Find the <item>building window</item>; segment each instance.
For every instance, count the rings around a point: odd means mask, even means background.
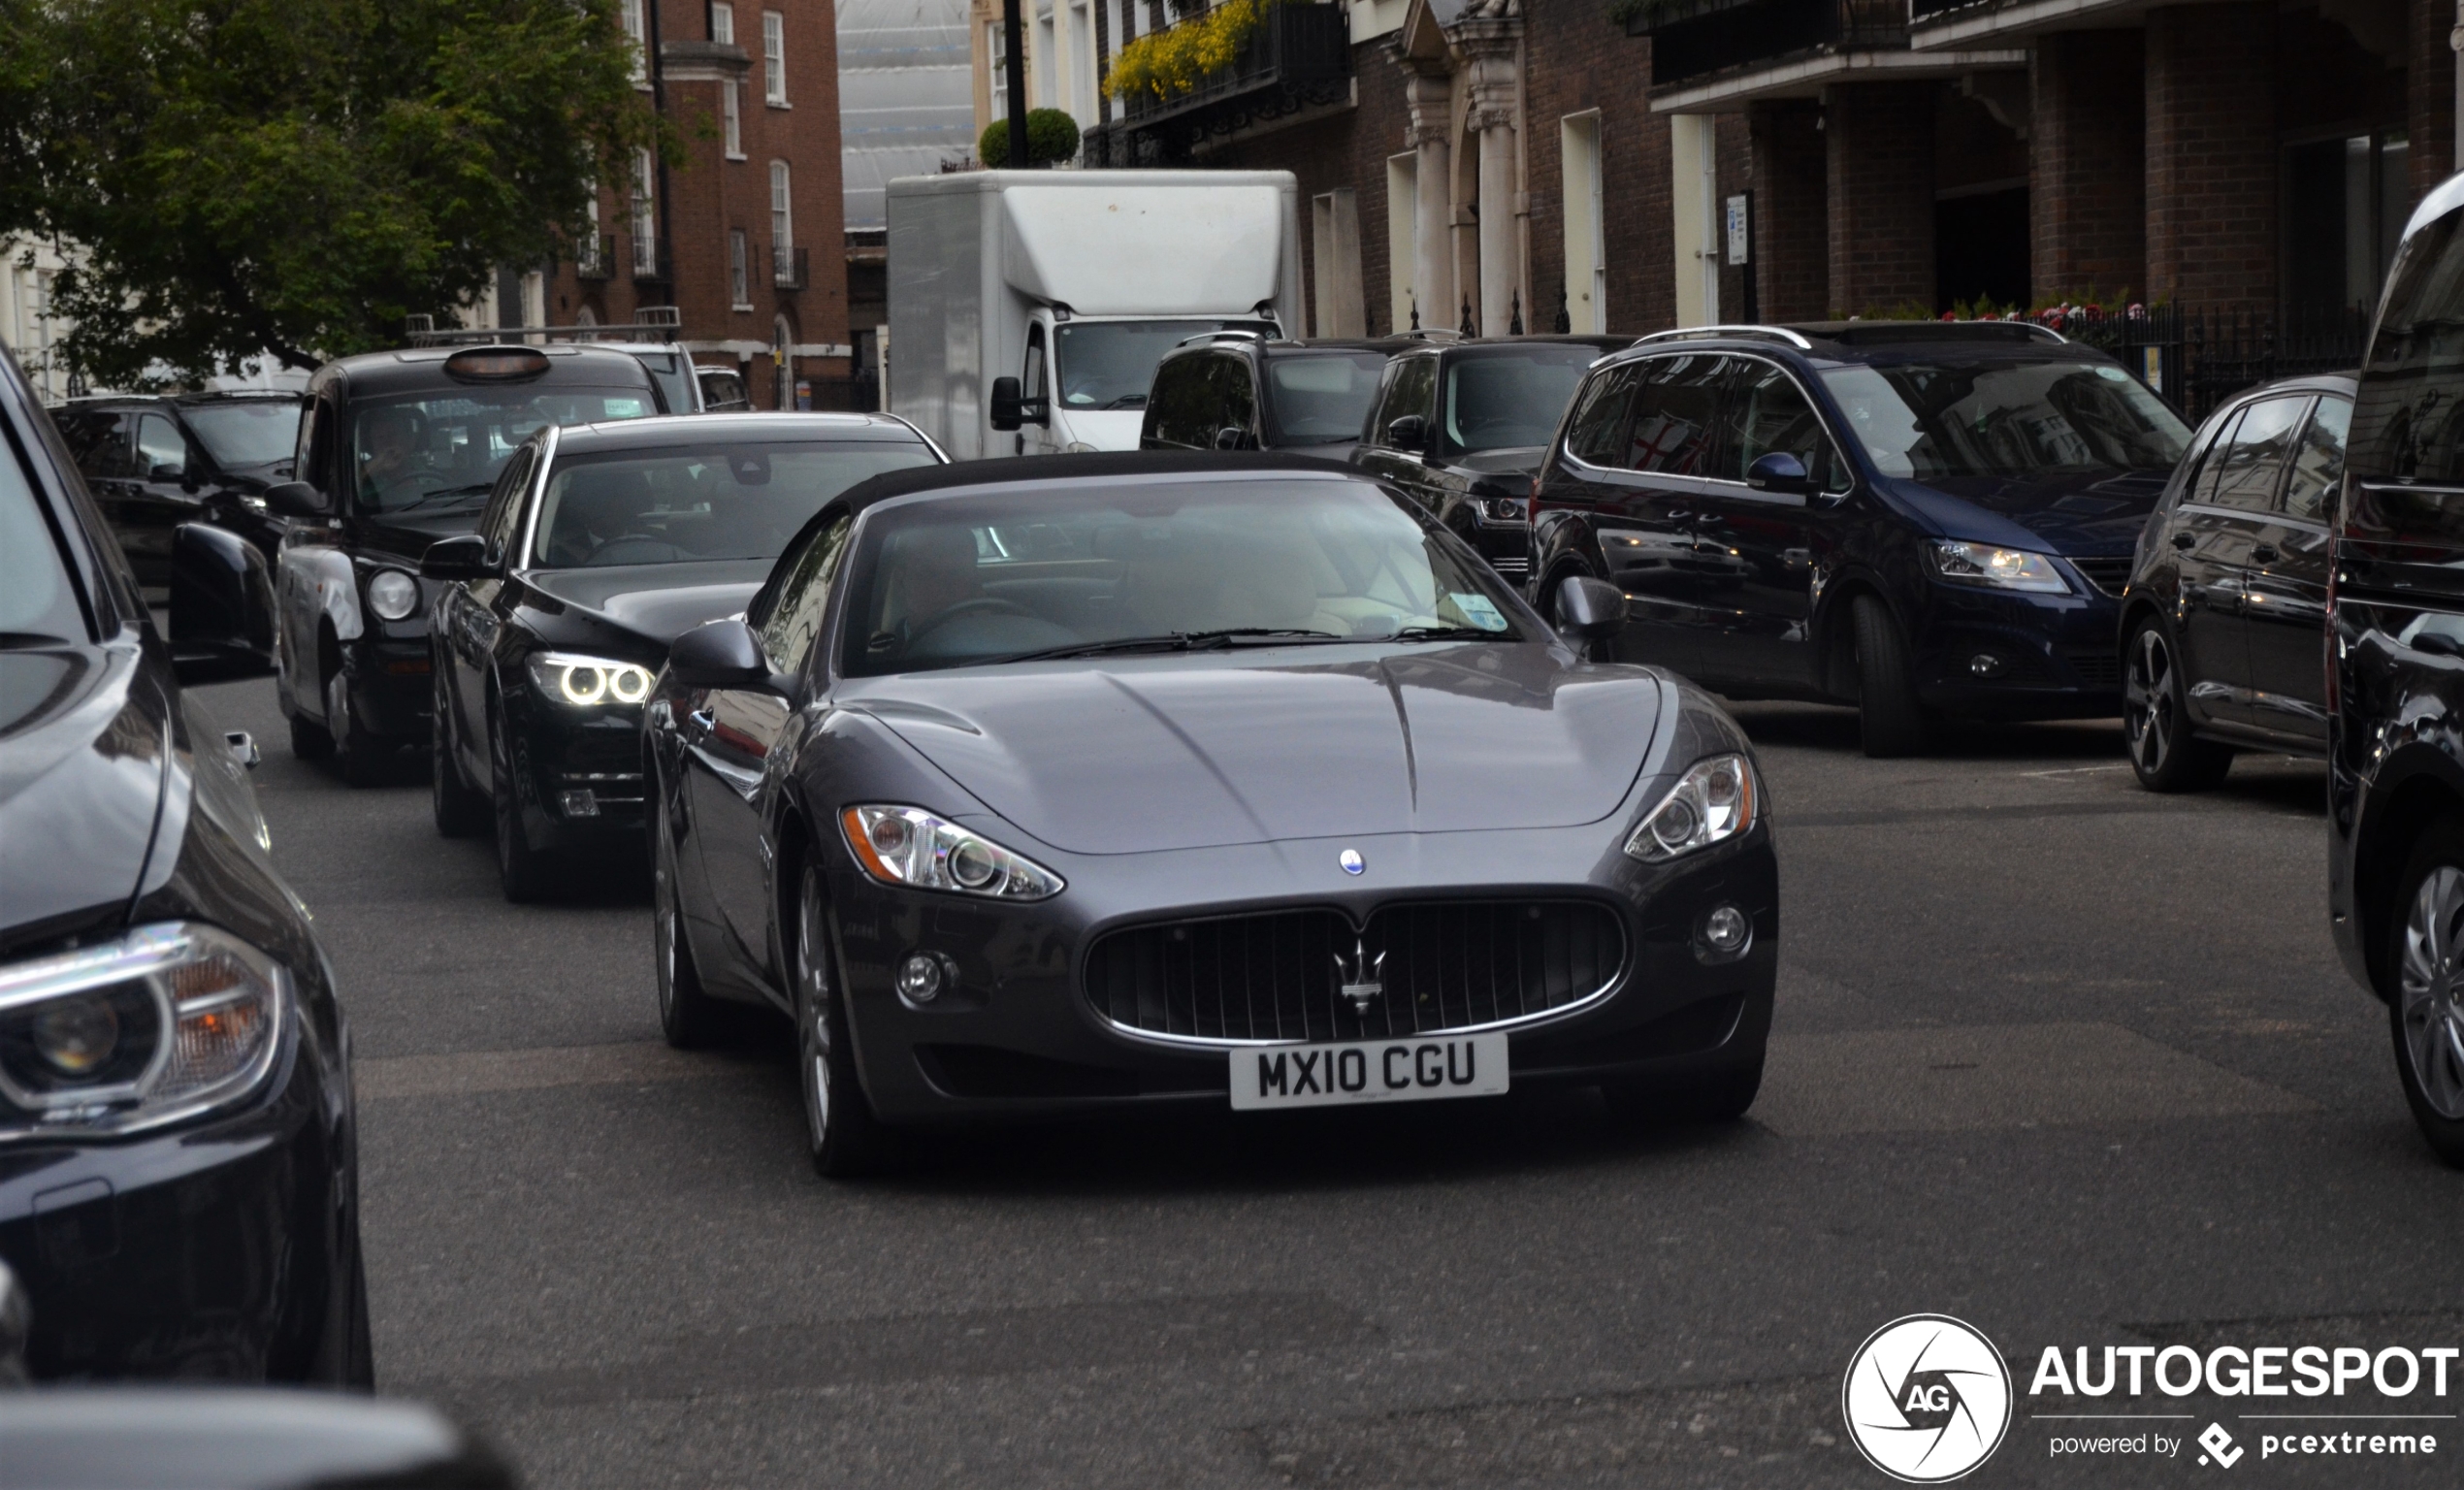
[[[786,78],[783,14],[766,10],[763,14],[763,49],[765,76],[765,102],[772,107],[786,107],[788,103]]]
[[[621,14],[622,25],[632,47],[632,75],[636,85],[646,85],[648,81],[647,62],[647,44],[646,0],[622,0]]]
[[[655,166],[652,151],[639,147],[635,153],[632,202],[632,271],[638,275],[655,275],[659,270],[656,237]]]
[[[734,45],[732,5],[720,0],[714,0],[709,9],[709,19],[711,39],[716,44]]]
[[[1097,113],[1096,43],[1091,6],[1083,3],[1071,5],[1069,17],[1072,33],[1071,63],[1070,111],[1082,125],[1096,122]]]
[[[740,103],[740,82],[732,78],[724,81],[722,93],[725,153],[729,159],[744,159],[742,146]]]
[[[601,227],[599,188],[593,178],[586,185],[589,217],[584,234],[576,245],[575,259],[577,271],[582,275],[595,277],[603,275],[605,248]]]
[[[1574,333],[1603,335],[1605,331],[1605,264],[1601,152],[1601,114],[1595,111],[1561,118],[1562,199],[1565,217],[1563,243],[1568,322]]]
[[[2285,299],[2293,311],[2365,313],[2376,305],[2408,214],[2409,137],[2403,131],[2331,139],[2293,146],[2286,151],[2286,227]]]
[[[733,228],[729,233],[729,264],[731,307],[736,309],[753,309],[749,289],[748,243],[745,231]]]
[[[1029,96],[1030,105],[1048,104],[1058,99],[1058,79],[1056,75],[1057,39],[1056,20],[1047,0],[1034,21],[1033,38],[1027,62],[1032,72]]]
[[[993,119],[1006,119],[1008,115],[1008,81],[1005,23],[997,20],[986,25],[989,107],[988,115]],[[997,163],[984,162],[988,167]]]
[[[770,164],[770,195],[773,251],[782,261],[788,256],[794,245],[791,206],[790,168],[787,162],[774,160]]]

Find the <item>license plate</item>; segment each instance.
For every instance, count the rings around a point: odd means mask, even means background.
[[[1281,1109],[1328,1105],[1421,1100],[1499,1094],[1508,1090],[1508,1036],[1500,1033],[1408,1040],[1243,1049],[1229,1054],[1231,1107],[1237,1110]]]

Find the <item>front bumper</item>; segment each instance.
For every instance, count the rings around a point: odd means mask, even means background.
[[[1946,713],[2006,719],[2111,717],[2121,712],[2123,696],[2119,641],[2120,602],[2102,595],[2052,595],[2000,591],[1935,581],[1929,584],[1911,638],[1920,700]],[[1978,658],[1992,658],[1994,666],[1981,672],[1975,664]]]
[[[1119,926],[1299,908],[1339,910],[1360,926],[1378,906],[1446,900],[1585,899],[1612,909],[1624,930],[1625,961],[1605,994],[1560,1014],[1539,1016],[1508,1028],[1513,1084],[1586,1084],[1616,1078],[1683,1077],[1759,1063],[1768,1028],[1778,948],[1777,872],[1767,826],[1668,866],[1646,866],[1622,855],[1604,824],[1572,829],[1421,834],[1265,844],[1097,858],[1052,854],[990,823],[979,825],[1065,876],[1070,888],[1052,900],[1022,907],[883,887],[855,868],[842,843],[822,845],[851,1031],[866,1091],[885,1121],[914,1123],[1166,1106],[1225,1107],[1232,1045],[1197,1046],[1120,1028],[1099,1014],[1085,992],[1088,948]],[[1694,950],[1699,918],[1722,901],[1745,908],[1755,926],[1751,947],[1735,961],[1708,964]],[[918,950],[938,953],[956,968],[955,988],[921,1010],[900,1000],[891,982],[897,962]],[[1336,868],[1339,851],[1356,847],[1372,867],[1357,881]]]
[[[403,623],[384,624],[379,633],[366,634],[344,645],[345,673],[355,722],[364,730],[390,741],[405,744],[425,743],[433,727],[434,696],[433,663],[423,615]]]
[[[570,707],[541,699],[526,689],[517,703],[508,697],[510,738],[522,808],[534,847],[565,851],[619,844],[637,844],[645,822],[640,706]]]

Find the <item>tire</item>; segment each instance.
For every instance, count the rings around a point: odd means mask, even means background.
[[[472,838],[489,828],[492,808],[486,797],[467,783],[453,749],[448,729],[443,675],[440,671],[435,720],[431,732],[432,813],[438,832],[447,838]]]
[[[511,753],[497,718],[489,721],[489,739],[494,790],[492,794],[494,829],[503,892],[509,902],[530,904],[545,897],[551,879],[551,857],[531,845],[522,818],[519,785],[512,766]]]
[[[327,678],[324,693],[327,724],[325,732],[330,736],[345,781],[357,789],[381,784],[390,753],[381,741],[362,728],[351,709],[347,675],[339,669]]]
[[[663,1034],[671,1047],[686,1051],[708,1044],[717,1032],[721,1012],[702,987],[681,908],[681,892],[671,833],[655,778],[645,778],[652,789],[647,798],[653,820],[649,826],[654,923],[655,983]]]
[[[294,713],[288,717],[291,750],[296,759],[312,761],[326,760],[335,753],[334,739],[324,729],[301,715]]]
[[[835,994],[839,986],[828,945],[821,871],[807,864],[799,884],[797,927],[793,956],[797,1058],[811,1160],[818,1175],[833,1180],[883,1172],[891,1161],[890,1135],[875,1116],[859,1079],[844,1003]]]
[[[1918,754],[1925,746],[1925,722],[1915,690],[1913,666],[1905,638],[1886,605],[1876,597],[1861,595],[1852,599],[1863,752],[1873,760],[1902,757]]]
[[[2464,824],[2449,816],[2434,825],[2423,836],[2399,882],[2398,917],[2391,927],[2389,1024],[2396,1063],[2407,1103],[2423,1137],[2444,1163],[2464,1169]]]
[[[2209,790],[2220,784],[2229,771],[2234,754],[2230,748],[2196,736],[2191,730],[2182,674],[2171,639],[2159,620],[2145,616],[2132,630],[2123,647],[2125,730],[2133,771],[2143,788],[2159,793],[2183,793]]]
[[[1758,1094],[1765,1065],[1759,1055],[1750,1066],[1725,1069],[1711,1073],[1659,1080],[1633,1080],[1606,1085],[1603,1090],[1613,1112],[1623,1119],[1646,1125],[1714,1123],[1737,1120],[1749,1109]]]

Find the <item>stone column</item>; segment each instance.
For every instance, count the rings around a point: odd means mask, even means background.
[[[1450,228],[1452,162],[1450,145],[1451,79],[1444,75],[1413,70],[1407,81],[1408,141],[1415,152],[1412,286],[1421,328],[1447,328],[1455,325],[1455,295]]]
[[[2198,307],[2250,310],[2272,309],[2277,303],[2279,239],[2275,7],[2263,0],[2151,9],[2146,17],[2146,192],[2149,298]]]
[[[1930,310],[1936,292],[1933,213],[1933,136],[1937,84],[1928,82],[1834,84],[1826,94],[1827,200],[1829,209],[1829,309],[1851,316],[1915,303]]]
[[[1515,205],[1518,173],[1515,132],[1520,77],[1516,63],[1519,21],[1501,19],[1465,19],[1451,35],[1465,56],[1470,95],[1466,126],[1478,141],[1478,330],[1483,337],[1508,336],[1521,277],[1520,239]]]
[[[2032,293],[2040,297],[2064,297],[2092,290],[2143,300],[2147,293],[2147,132],[2143,37],[2135,29],[2059,32],[2038,38],[2032,51],[2029,147]]]

